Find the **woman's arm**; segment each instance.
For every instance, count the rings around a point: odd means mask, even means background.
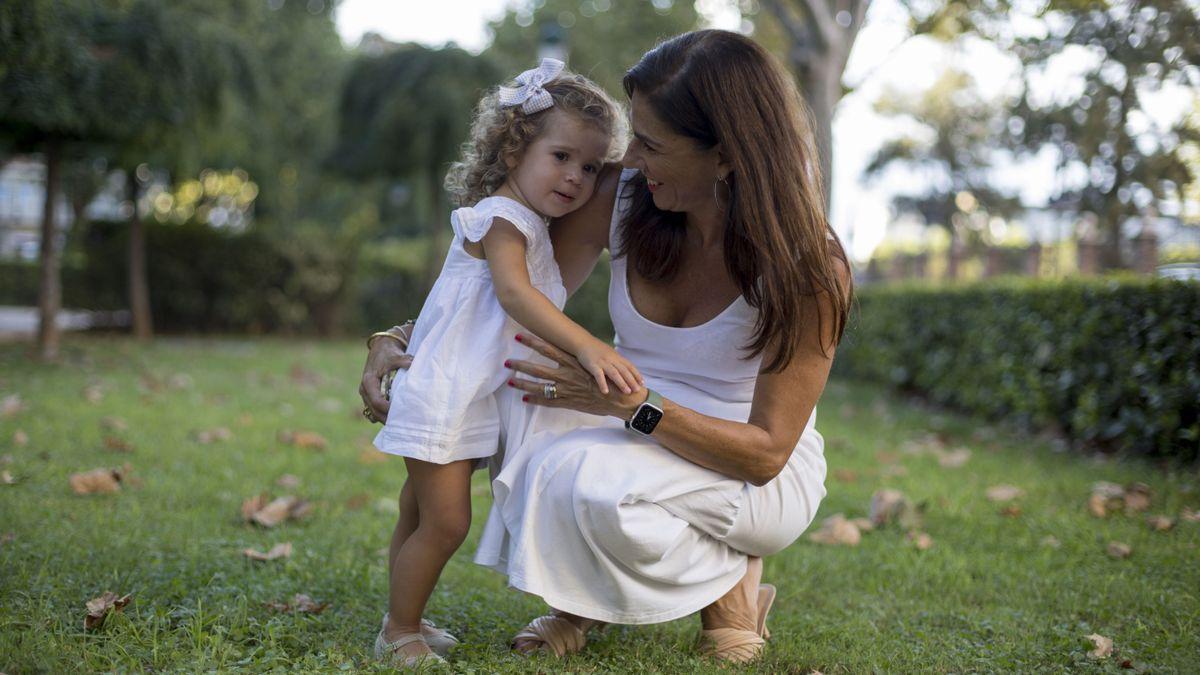
[[[601,170],[593,196],[577,210],[552,222],[550,232],[556,260],[569,295],[573,295],[591,273],[601,253],[608,245],[609,228],[616,198],[621,171],[621,166],[617,164],[608,164]]]
[[[664,399],[664,416],[651,436],[662,445],[685,459],[733,478],[761,486],[773,479],[785,466],[825,386],[832,363],[832,349],[827,354],[821,345],[832,345],[832,320],[818,321],[818,310],[826,317],[832,316],[832,305],[823,291],[806,308],[801,320],[804,326],[794,357],[785,369],[777,373],[761,373],[758,378],[749,419],[744,424],[705,415]],[[541,367],[528,362],[512,362],[513,367],[521,372],[556,382],[560,398],[549,401],[538,394],[541,385],[521,380],[519,386],[530,393],[529,402],[552,407],[567,407],[595,414],[612,415],[627,421],[646,396],[642,394],[625,395],[615,392],[603,397],[575,372],[567,354],[558,353],[537,338],[524,337],[523,341],[563,365],[559,369]],[[848,278],[848,268],[840,265],[839,273]],[[764,363],[770,360],[770,353],[764,355]]]

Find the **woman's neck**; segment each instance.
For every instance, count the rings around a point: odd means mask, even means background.
[[[690,211],[686,213],[687,239],[689,244],[701,250],[708,250],[714,247],[719,247],[723,246],[726,225],[725,213],[712,208],[707,208],[699,211]]]

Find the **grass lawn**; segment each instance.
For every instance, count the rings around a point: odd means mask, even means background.
[[[0,671],[11,673],[89,670],[380,670],[369,653],[385,603],[385,558],[404,464],[371,451],[372,428],[361,419],[356,389],[364,351],[360,342],[319,343],[270,339],[161,339],[146,347],[122,339],[70,338],[62,366],[33,364],[24,345],[0,345],[0,400],[9,397],[0,419],[0,467],[14,482],[0,481]],[[1200,523],[1180,520],[1170,531],[1153,531],[1144,517],[1200,509],[1199,476],[1137,462],[1084,458],[965,417],[933,412],[890,396],[882,387],[834,381],[821,402],[818,427],[825,434],[829,492],[819,515],[865,516],[872,493],[888,486],[925,505],[924,526],[934,545],[920,551],[897,526],[866,533],[857,547],[816,544],[806,537],[767,562],[765,578],[781,589],[770,621],[773,637],[759,669],[774,672],[1122,671],[1121,663],[1156,672],[1197,672],[1200,662]],[[651,626],[611,628],[564,665],[547,656],[528,661],[509,655],[508,637],[544,608],[540,600],[507,590],[500,576],[470,563],[474,535],[447,568],[427,614],[463,639],[451,663],[455,672],[583,671],[624,672],[691,672],[717,669],[692,652],[698,618]],[[1085,506],[1094,481],[1145,482],[1153,490],[1145,513],[1094,518]],[[314,504],[309,517],[267,529],[242,522],[242,501],[263,491],[304,497]],[[67,482],[71,473],[126,463],[131,469],[117,494],[76,496]],[[84,631],[85,603],[105,591],[133,595],[131,603],[96,631]],[[320,614],[278,612],[267,606],[300,592],[330,606]],[[280,431],[316,431],[329,442],[325,450],[284,444]],[[919,438],[939,432],[962,466],[944,466]],[[266,563],[247,560],[243,548],[267,549],[291,541],[292,556]],[[1025,494],[1006,504],[988,501],[984,491],[997,484],[1017,485]],[[1116,652],[1105,660],[1088,658],[1092,632],[1112,638]],[[477,533],[490,498],[482,473],[474,485]],[[226,427],[232,437],[202,444],[196,432]],[[1113,540],[1130,545],[1132,556],[1121,559],[1105,553]],[[299,478],[296,488],[275,484],[286,473]],[[105,417],[121,418],[124,430],[104,428]]]

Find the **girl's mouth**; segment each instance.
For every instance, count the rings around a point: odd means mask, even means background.
[[[574,201],[576,197],[567,195],[558,191],[554,191],[553,193],[558,199],[564,203],[570,203]]]

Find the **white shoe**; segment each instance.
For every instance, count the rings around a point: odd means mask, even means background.
[[[432,651],[441,656],[447,655],[449,651],[459,644],[458,639],[451,633],[438,627],[432,622],[422,617],[421,622],[421,634]],[[386,630],[389,614],[385,612],[381,624],[381,630]]]

